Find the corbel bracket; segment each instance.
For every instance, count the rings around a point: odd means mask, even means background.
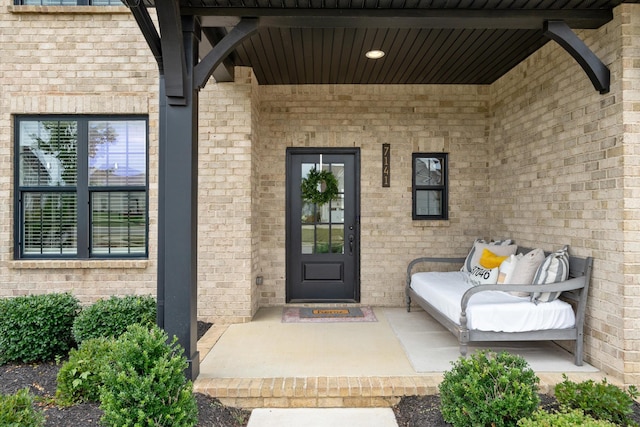
[[[593,85],[601,94],[607,94],[610,90],[610,71],[607,67],[571,29],[564,21],[545,21],[544,26],[544,35],[555,41],[561,46],[579,63],[590,79]]]
[[[161,74],[164,72],[163,65],[161,41],[158,33],[146,7],[143,1],[127,0],[123,0],[124,4],[129,8],[141,31],[158,65],[159,70]]]
[[[197,89],[202,89],[218,66],[233,50],[238,45],[247,38],[254,34],[258,29],[258,18],[242,18],[238,24],[218,43],[212,49],[194,68],[194,84]]]

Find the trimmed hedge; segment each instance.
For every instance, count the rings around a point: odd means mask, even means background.
[[[121,297],[113,296],[108,299],[98,301],[82,310],[74,322],[72,331],[75,339],[79,344],[86,340],[94,338],[116,338],[126,331],[129,326],[135,324],[140,324],[144,326],[150,326],[156,323],[156,299],[150,296],[127,296]]]
[[[34,399],[27,388],[19,390],[16,394],[10,395],[0,395],[0,426],[7,427],[40,427],[45,425],[45,418],[41,411],[37,410],[33,405]]]
[[[538,387],[539,379],[523,357],[504,352],[479,351],[466,358],[459,358],[450,371],[445,372],[443,380],[439,386],[441,397],[441,410],[444,420],[456,427],[466,427],[485,426],[500,427],[515,426],[518,420],[531,415],[539,405]]]
[[[555,412],[549,413],[545,411],[541,410],[536,411],[531,417],[525,418],[518,421],[518,427],[616,427],[616,424],[603,420],[597,420],[585,414],[579,409],[563,412]]]
[[[71,328],[77,315],[81,311],[79,301],[72,295],[68,293],[24,296],[6,299],[0,299],[0,364],[11,362],[19,362],[28,363],[52,360],[57,356],[64,356],[74,344]]]
[[[103,386],[101,390],[100,400],[104,415],[100,421],[109,426],[120,427],[124,426],[193,427],[198,423],[198,411],[196,401],[192,391],[192,383],[185,378],[184,371],[189,365],[175,337],[168,345],[168,335],[155,325],[148,329],[140,325],[132,325],[117,341],[113,355],[113,362],[107,366],[103,374]]]
[[[103,381],[103,373],[108,365],[112,363],[117,341],[111,338],[93,338],[83,342],[78,349],[72,349],[69,354],[69,359],[62,366],[58,373],[56,395],[57,401],[60,405],[65,406],[83,402],[98,402]]]

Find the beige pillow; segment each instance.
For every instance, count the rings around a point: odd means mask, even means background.
[[[542,249],[537,248],[523,255],[519,258],[514,271],[508,283],[513,284],[532,284],[535,275],[538,269],[545,259],[545,255]]]

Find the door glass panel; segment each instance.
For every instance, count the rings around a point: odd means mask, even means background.
[[[344,254],[344,224],[333,224],[331,227],[331,252],[334,253]]]
[[[330,237],[330,225],[316,225],[316,242],[315,249],[316,249],[314,253],[329,253]]]
[[[301,219],[302,223],[315,223],[316,221],[315,206],[316,208],[315,204],[303,201],[302,204],[302,208]]]
[[[341,193],[344,193],[345,184],[344,177],[344,173],[345,169],[344,164],[334,163],[330,165],[330,168],[336,178],[338,182],[338,188]]]
[[[301,254],[312,254],[314,246],[315,238],[315,225],[303,225],[302,228],[301,239],[302,243],[301,248]]]
[[[307,177],[309,172],[313,169],[331,170],[338,182],[339,193],[337,198],[321,206],[302,200],[300,216],[301,217],[302,237],[301,254],[324,254],[329,253],[344,254],[344,224],[345,202],[344,192],[345,184],[344,176],[345,168],[344,163],[326,163],[302,163],[300,171],[303,179]]]
[[[340,224],[344,223],[344,194],[340,194],[337,199],[331,202],[331,215],[330,222],[334,224],[338,223]]]

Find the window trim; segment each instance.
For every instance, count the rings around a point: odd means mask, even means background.
[[[412,220],[449,220],[448,215],[449,211],[448,206],[449,193],[448,176],[448,153],[421,152],[417,153],[412,153],[412,164],[411,168],[412,176]],[[420,185],[416,183],[416,160],[419,158],[436,158],[441,160],[442,170],[442,182],[438,185]],[[417,197],[418,191],[431,190],[441,192],[440,211],[440,215],[419,215],[417,212]]]
[[[14,115],[14,152],[13,156],[14,172],[14,229],[13,233],[14,241],[14,260],[61,259],[79,260],[98,259],[148,259],[149,249],[149,120],[148,115],[82,114],[36,114],[24,115]],[[76,121],[78,126],[77,163],[77,179],[74,187],[30,186],[20,186],[20,123],[24,121],[57,121]],[[146,173],[144,186],[140,185],[136,186],[90,187],[89,182],[89,170],[88,123],[94,121],[126,121],[129,120],[145,121],[145,163]],[[24,223],[23,212],[21,205],[22,194],[31,192],[48,192],[55,193],[70,192],[77,195],[77,254],[25,254],[23,244],[23,235],[21,230]],[[101,253],[91,254],[91,195],[95,192],[104,192],[105,188],[114,193],[125,191],[145,192],[145,247],[143,253]]]

